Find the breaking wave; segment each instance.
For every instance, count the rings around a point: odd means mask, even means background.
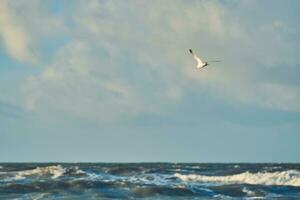
[[[63,175],[66,171],[67,170],[60,165],[58,165],[56,166],[38,167],[34,169],[30,170],[27,170],[16,172],[16,174],[15,178],[18,179],[22,179],[26,177],[27,176],[36,175],[40,176],[51,175],[51,178],[54,179],[55,179]]]
[[[65,168],[60,165],[53,165],[55,166],[37,167],[33,169],[19,171],[1,172],[0,173],[1,177],[0,178],[0,182],[9,182],[15,180],[21,180],[25,179],[29,177],[43,177],[47,178],[48,177],[52,179],[56,179],[64,175],[86,175],[86,173],[78,168],[78,167]]]
[[[300,186],[300,172],[296,170],[286,170],[288,171],[272,172],[262,172],[254,173],[246,172],[238,174],[225,176],[209,176],[193,174],[187,175],[176,173],[175,176],[176,177],[183,181],[187,181],[207,183],[218,184],[243,184],[262,185],[295,186]]]

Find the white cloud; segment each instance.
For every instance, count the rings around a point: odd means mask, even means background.
[[[277,34],[276,38],[268,38],[264,32],[259,30],[254,34],[237,19],[233,16],[230,8],[217,1],[197,1],[186,2],[178,0],[163,4],[159,1],[80,1],[74,10],[70,10],[68,15],[73,17],[72,38],[71,42],[59,50],[55,55],[52,62],[46,64],[45,72],[41,76],[33,77],[28,81],[26,91],[28,107],[36,111],[45,113],[58,111],[86,118],[101,119],[118,119],[147,112],[164,112],[184,98],[186,90],[206,94],[230,101],[282,110],[299,111],[298,103],[300,99],[298,87],[281,82],[273,82],[268,80],[268,76],[261,78],[261,67],[287,62],[284,52],[291,51],[292,45],[286,40],[285,36],[272,29],[272,33]],[[188,53],[188,48],[193,48],[206,58],[223,58],[223,62],[217,65],[212,65],[200,72],[195,71],[193,61]],[[263,42],[272,43],[271,47],[266,47]],[[282,45],[283,49],[271,50]],[[272,21],[271,24],[278,27],[278,23]]]
[[[274,83],[266,83],[261,86],[262,99],[258,103],[264,106],[266,106],[272,108],[278,108],[285,111],[300,111],[300,106],[299,102],[300,98],[300,91],[299,87],[295,86],[282,84]]]
[[[32,62],[35,58],[34,54],[30,48],[30,44],[31,40],[30,35],[17,23],[13,11],[10,8],[7,1],[1,1],[0,4],[0,34],[2,38],[7,51],[12,57],[20,61],[28,61]]]
[[[8,54],[13,58],[21,62],[30,63],[38,63],[40,54],[39,51],[39,40],[45,36],[49,36],[57,34],[60,34],[66,30],[64,25],[64,21],[58,16],[53,15],[47,11],[47,10],[40,2],[35,0],[30,2],[21,0],[19,1],[8,0],[0,1],[0,39],[2,39],[5,48]]]
[[[63,79],[63,74],[60,73],[60,72],[53,68],[49,68],[45,69],[45,70],[42,76],[42,80],[50,81],[54,80],[52,81],[58,81]]]

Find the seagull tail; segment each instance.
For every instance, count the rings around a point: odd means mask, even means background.
[[[192,55],[193,53],[193,52],[190,48],[189,51]]]

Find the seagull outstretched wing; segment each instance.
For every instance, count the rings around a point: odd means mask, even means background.
[[[206,65],[205,64],[191,49],[190,48],[189,51],[192,55],[195,60],[196,60],[197,64],[196,68],[201,68]]]

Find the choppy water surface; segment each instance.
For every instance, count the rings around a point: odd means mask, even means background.
[[[176,164],[170,163],[114,164],[76,163],[68,164],[52,163],[0,164],[0,199],[300,199],[300,164]]]

